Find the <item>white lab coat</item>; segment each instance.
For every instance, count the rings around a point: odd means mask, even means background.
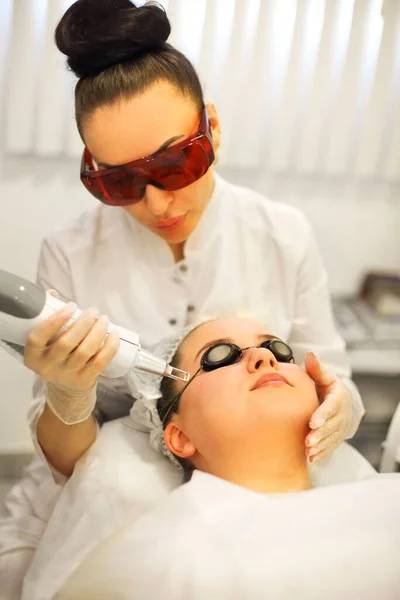
[[[152,600],[160,597],[166,600],[286,600],[290,599],[303,600],[398,600],[400,588],[400,474],[378,475],[363,481],[314,489],[302,492],[281,494],[259,494],[201,472],[195,472],[192,481],[180,487],[140,519],[127,520],[119,532],[98,546],[72,576],[63,591],[56,595],[55,600],[109,600]]]
[[[250,316],[266,325],[270,331],[288,342],[293,349],[296,362],[301,363],[309,350],[313,350],[322,362],[342,377],[353,392],[355,415],[349,437],[357,430],[362,412],[362,405],[359,395],[348,379],[350,372],[343,341],[335,330],[331,310],[326,275],[309,224],[298,210],[269,200],[253,191],[235,186],[216,176],[215,189],[208,206],[198,226],[185,245],[185,258],[177,263],[165,242],[139,224],[122,209],[98,204],[95,209],[82,215],[72,224],[57,231],[43,243],[38,274],[38,282],[44,289],[55,288],[64,298],[73,300],[83,309],[94,305],[115,323],[138,332],[144,348],[150,349],[161,340],[200,318],[214,318],[228,316]],[[103,402],[100,397],[98,407],[107,419],[127,414],[128,409],[113,402]],[[29,422],[33,433],[44,402],[43,393],[37,393],[29,411]],[[129,393],[125,380],[106,380],[101,382],[122,392]],[[125,397],[128,405],[133,401]]]
[[[144,348],[150,349],[161,339],[200,318],[212,318],[228,316],[250,316],[265,324],[271,332],[286,340],[293,348],[296,360],[301,364],[307,351],[313,350],[322,362],[342,377],[352,393],[355,414],[347,436],[355,435],[362,415],[363,406],[358,392],[349,379],[350,373],[343,342],[335,330],[331,311],[326,275],[309,225],[299,210],[269,200],[253,191],[235,186],[216,176],[214,192],[198,226],[185,245],[185,258],[176,264],[166,243],[140,225],[122,209],[100,204],[48,238],[43,242],[38,273],[38,282],[45,289],[54,288],[66,299],[74,300],[81,309],[94,305],[115,323],[138,332]],[[98,398],[96,413],[100,421],[127,414],[132,403],[126,378],[108,380],[102,379],[102,383],[109,388],[110,394]],[[44,406],[44,394],[39,381],[27,415],[37,453],[45,459],[36,439],[36,425]],[[0,534],[0,590],[2,573],[2,558],[14,542]],[[25,497],[27,513],[31,513],[31,499],[23,483],[13,493]],[[52,469],[55,481],[62,485],[64,478]],[[118,401],[111,397],[119,393]],[[19,536],[16,528],[12,536]]]

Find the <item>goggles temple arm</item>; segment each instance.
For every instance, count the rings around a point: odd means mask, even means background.
[[[184,386],[182,390],[174,397],[169,406],[166,413],[163,418],[162,420],[162,424],[164,425],[167,418],[170,414],[177,403],[180,399],[182,395],[189,385],[197,375],[202,369],[202,365],[200,367]]]

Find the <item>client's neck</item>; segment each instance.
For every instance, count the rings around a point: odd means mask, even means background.
[[[234,453],[229,456],[229,460],[217,461],[207,465],[207,471],[221,478],[256,492],[263,493],[279,493],[303,491],[311,489],[312,485],[309,476],[303,442],[300,444],[277,448],[273,451],[264,452],[248,450],[240,453]]]

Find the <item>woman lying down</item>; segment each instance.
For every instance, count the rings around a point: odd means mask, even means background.
[[[164,502],[99,546],[76,572],[56,600],[124,599],[147,600],[158,598],[178,600],[271,599],[399,600],[400,593],[400,474],[378,475],[363,481],[313,489],[309,478],[304,447],[310,417],[318,403],[313,382],[301,368],[294,364],[290,348],[253,321],[238,319],[209,321],[191,332],[180,344],[173,363],[193,375],[188,384],[163,380],[157,408],[164,432],[164,441],[172,456],[184,465],[191,480],[170,494]],[[329,503],[335,510],[324,511]]]

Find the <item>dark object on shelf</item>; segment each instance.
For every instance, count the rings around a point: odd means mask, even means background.
[[[333,312],[339,330],[346,343],[354,372],[393,375],[400,375],[400,273],[368,273],[363,280],[358,294],[353,297],[339,297],[333,299]]]

